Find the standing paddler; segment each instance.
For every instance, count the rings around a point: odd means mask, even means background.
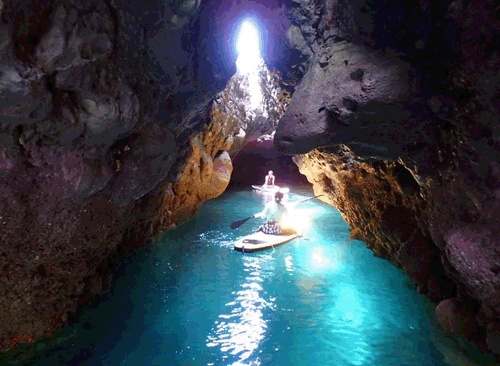
[[[289,209],[282,201],[284,196],[282,192],[279,191],[274,194],[274,200],[267,203],[263,211],[252,216],[255,217],[265,217],[266,222],[259,227],[258,231],[261,231],[266,234],[277,235],[291,235],[296,233],[296,230],[291,228],[283,228],[281,224],[283,218],[289,215]]]

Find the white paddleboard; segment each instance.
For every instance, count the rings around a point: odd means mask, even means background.
[[[257,191],[267,193],[273,193],[279,191],[280,191],[283,193],[287,193],[289,192],[289,188],[285,187],[274,186],[264,187],[256,185],[252,185],[252,188]]]
[[[269,192],[273,192],[279,190],[279,188],[278,186],[274,186],[266,187],[256,185],[252,185],[252,188],[258,191]]]
[[[265,234],[262,232],[257,232],[241,238],[234,244],[234,250],[240,251],[244,253],[248,253],[266,249],[284,244],[294,239],[299,236],[298,234],[288,235],[273,235]]]

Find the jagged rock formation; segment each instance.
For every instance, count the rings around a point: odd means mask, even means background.
[[[184,68],[193,54],[180,43],[183,34],[197,35],[200,29],[192,26],[185,29],[166,22],[176,16],[174,7],[148,3],[146,12],[136,10],[145,4],[120,5],[116,2],[9,1],[2,3],[1,44],[0,120],[1,142],[0,202],[2,221],[0,227],[0,265],[2,286],[0,292],[0,344],[5,348],[48,335],[67,321],[81,303],[106,288],[109,281],[108,267],[128,225],[133,223],[134,202],[145,195],[167,176],[187,142],[178,137],[185,131],[180,121],[187,123],[194,118],[183,115],[191,108],[206,104],[225,82],[224,76],[219,80],[210,73],[199,73],[200,65]],[[165,38],[175,40],[167,50],[176,55],[177,63],[163,65],[164,47],[158,48],[158,42]],[[195,45],[199,54],[212,51]],[[176,96],[181,92],[187,93],[182,100]],[[197,11],[193,8],[191,14],[183,13],[188,18]]]
[[[225,107],[236,99],[228,95],[232,90],[227,88],[219,94],[228,98],[225,101],[221,100],[213,105],[207,118],[209,122],[204,129],[190,140],[190,148],[183,166],[175,180],[166,180],[148,195],[138,208],[135,215],[137,222],[128,234],[128,241],[139,243],[144,243],[163,231],[172,229],[196,214],[205,200],[217,197],[224,192],[230,181],[233,166],[229,151],[238,150],[245,143],[246,135],[241,133],[242,125],[238,119],[226,112]]]
[[[240,148],[238,119],[230,122],[215,118],[210,122],[211,103],[235,72],[235,55],[227,49],[228,37],[225,32],[232,20],[226,10],[241,11],[241,4],[225,4],[221,0],[202,5],[200,1],[97,1],[1,1],[0,47],[0,262],[0,351],[47,336],[68,322],[82,304],[109,286],[110,270],[119,253],[142,245],[153,236],[195,214],[202,201],[223,192],[228,183],[232,168],[228,150],[235,152]],[[268,23],[282,12],[278,3],[266,4]],[[268,63],[278,59],[273,42],[268,42]]]
[[[500,85],[499,62],[500,23],[498,19],[498,7],[491,1],[448,1],[440,4],[423,1],[411,5],[402,2],[328,1],[321,7],[307,1],[295,1],[291,13],[295,28],[289,32],[297,49],[309,60],[304,77],[292,97],[290,107],[281,120],[275,138],[275,145],[284,152],[296,154],[295,162],[312,183],[317,194],[327,193],[326,200],[339,209],[352,230],[352,236],[364,240],[377,254],[392,258],[413,278],[419,289],[440,303],[436,310],[442,326],[452,334],[462,336],[488,350],[500,355],[500,251],[498,191],[500,184],[497,161],[500,151],[498,136]]]

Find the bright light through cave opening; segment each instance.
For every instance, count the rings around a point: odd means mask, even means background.
[[[236,48],[238,52],[238,57],[236,61],[237,70],[239,74],[244,75],[248,77],[248,89],[250,96],[250,108],[254,110],[258,108],[262,102],[263,98],[262,91],[259,81],[259,69],[265,66],[260,51],[260,39],[257,27],[249,20],[244,20],[239,31]]]
[[[237,41],[237,49],[239,57],[236,62],[238,70],[242,73],[246,74],[257,68],[261,60],[260,47],[260,41],[258,32],[256,28],[249,20],[245,20],[241,25]]]

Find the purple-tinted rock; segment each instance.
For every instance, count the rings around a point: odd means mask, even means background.
[[[126,204],[133,200],[137,200],[152,190],[161,180],[165,178],[177,157],[175,139],[172,133],[165,127],[156,126],[156,128],[151,128],[131,141],[131,142],[120,147],[121,157],[117,159],[117,165],[116,169],[118,173],[116,179],[113,183],[113,200],[120,204]]]
[[[111,180],[114,173],[111,167],[108,163],[106,157],[101,160],[93,159],[84,159],[84,171],[82,176],[82,180],[79,187],[80,196],[83,198],[87,198],[91,196],[104,189]]]
[[[499,240],[497,236],[493,234],[488,227],[474,226],[470,226],[454,230],[446,236],[447,245],[445,250],[447,258],[452,266],[459,274],[469,293],[480,299],[488,298],[497,291],[500,287],[499,265],[500,261]]]

